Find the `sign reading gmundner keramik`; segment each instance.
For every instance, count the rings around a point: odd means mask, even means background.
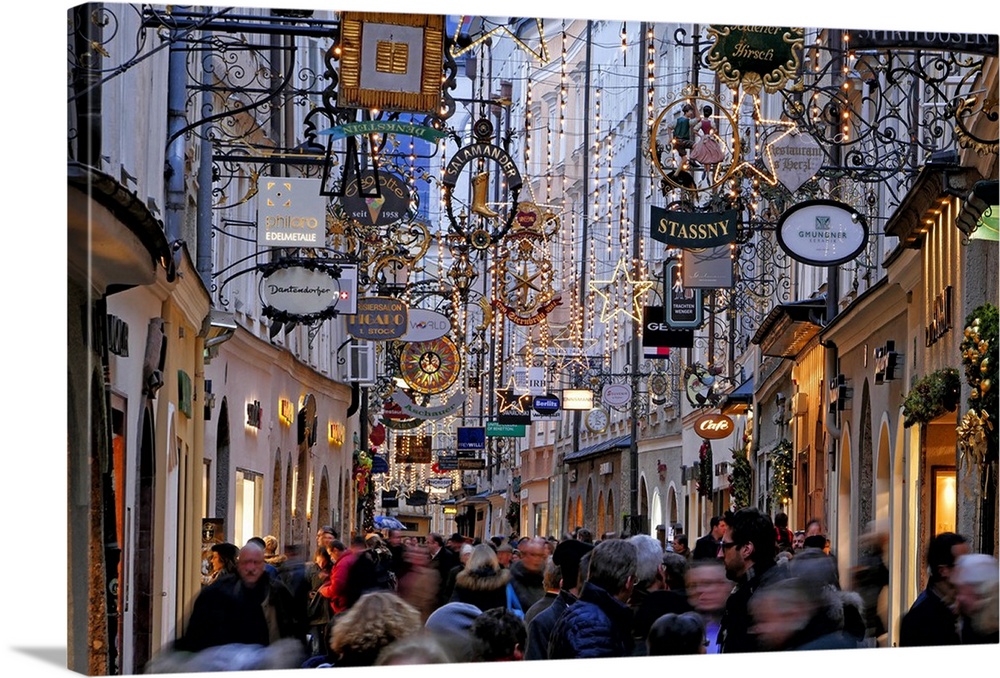
[[[747,93],[756,94],[762,88],[769,93],[774,93],[782,89],[788,79],[795,76],[799,66],[804,40],[803,28],[756,26],[745,26],[711,25],[708,33],[716,39],[708,54],[708,64],[717,74],[720,81],[733,88],[742,87]]]
[[[777,236],[779,244],[790,257],[805,264],[821,266],[839,265],[855,258],[866,247],[868,236],[867,223],[863,216],[848,205],[833,200],[813,200],[797,204],[782,214],[777,225]]]
[[[258,180],[257,205],[258,210],[257,231],[257,247],[285,247],[306,248],[325,246],[326,224],[326,198],[320,194],[322,179],[262,177]]]

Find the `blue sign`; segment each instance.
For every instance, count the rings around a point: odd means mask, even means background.
[[[554,414],[560,410],[561,402],[558,397],[550,395],[544,396],[537,396],[534,398],[532,408],[540,414]]]
[[[480,450],[485,449],[485,440],[486,436],[484,427],[457,427],[457,450]]]

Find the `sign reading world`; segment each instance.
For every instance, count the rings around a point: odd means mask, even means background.
[[[321,195],[322,179],[262,177],[258,182],[257,203],[258,212],[257,231],[257,247],[284,247],[307,248],[325,246],[326,226],[326,197]]]
[[[842,264],[855,258],[866,246],[868,238],[867,222],[861,214],[846,204],[830,200],[814,200],[801,203],[789,209],[780,217],[777,227],[778,243],[791,258],[806,264],[820,266],[830,266]]]
[[[804,30],[800,28],[760,26],[743,26],[711,25],[708,30],[715,41],[708,54],[708,64],[717,74],[720,81],[734,89],[741,86],[748,94],[757,94],[762,87],[767,93],[774,93],[782,89],[789,78],[794,77],[799,68],[804,42]]]
[[[425,309],[411,308],[408,314],[407,332],[400,339],[401,341],[416,342],[431,341],[442,337],[449,333],[452,327],[450,318],[438,312]]]

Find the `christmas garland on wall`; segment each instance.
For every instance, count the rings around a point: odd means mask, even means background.
[[[708,440],[704,440],[699,451],[699,475],[697,487],[698,494],[703,497],[711,496],[713,485],[713,462],[711,446]]]
[[[733,468],[728,478],[734,510],[750,506],[752,482],[752,469],[745,448],[737,447],[731,449],[733,461]]]
[[[915,424],[926,424],[945,413],[957,409],[960,391],[960,378],[957,370],[953,368],[941,368],[916,381],[905,397],[903,403],[904,427],[909,427]]]
[[[997,390],[994,386],[998,377],[998,308],[988,303],[978,307],[967,317],[963,340],[960,347],[966,379],[970,387],[968,403],[969,409],[958,428],[959,444],[964,458],[974,465],[981,466],[996,460],[998,447],[998,429],[990,418],[990,413],[996,413],[998,406]]]
[[[791,491],[792,467],[792,443],[786,439],[782,439],[776,446],[771,454],[773,473],[773,478],[771,490],[772,499],[779,506],[790,499]]]

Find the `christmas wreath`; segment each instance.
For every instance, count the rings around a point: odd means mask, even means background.
[[[790,499],[791,491],[792,465],[792,443],[786,439],[782,439],[775,447],[771,455],[773,474],[771,493],[773,499],[778,506]]]
[[[959,403],[960,383],[958,371],[953,368],[942,368],[931,373],[916,382],[905,397],[903,405],[904,426],[909,427],[915,424],[926,424],[948,411],[954,411]]]

